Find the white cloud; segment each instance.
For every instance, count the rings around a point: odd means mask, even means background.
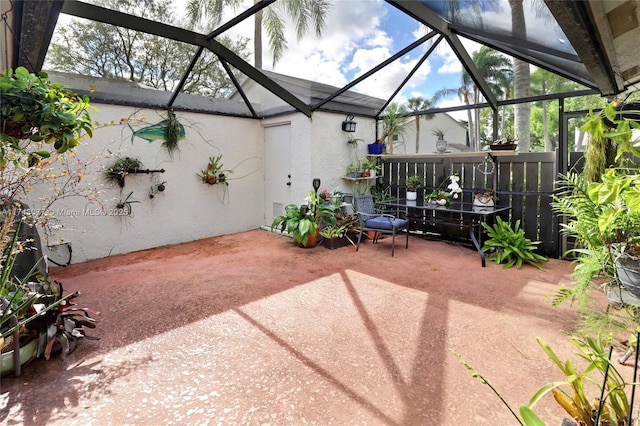
[[[263,68],[276,72],[340,87],[351,81],[351,76],[359,76],[388,59],[400,46],[394,46],[394,35],[387,32],[389,21],[384,19],[391,6],[380,0],[335,0],[323,31],[322,38],[318,39],[312,30],[299,42],[296,38],[292,23],[287,23],[287,30],[288,49],[278,63],[273,68],[271,54],[268,48],[263,49]],[[405,55],[356,86],[353,90],[375,97],[386,98],[392,94],[416,64],[418,58]],[[423,96],[415,88],[425,83],[427,76],[431,73],[432,65],[431,59],[424,62],[405,87],[403,93],[409,90]],[[253,19],[248,19],[243,25],[242,35],[253,37]],[[423,52],[430,47],[426,43],[421,48]],[[395,31],[407,30],[396,25]],[[262,40],[267,43],[266,34]],[[423,32],[418,37],[427,33]]]

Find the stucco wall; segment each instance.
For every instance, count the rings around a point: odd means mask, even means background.
[[[177,112],[177,117],[185,127],[187,137],[179,142],[180,151],[171,158],[161,146],[161,140],[151,142],[138,138],[131,141],[131,130],[128,126],[119,124],[121,118],[144,114],[148,123],[155,123],[161,120],[160,112],[149,110],[136,110],[130,107],[94,104],[100,110],[92,113],[92,118],[101,123],[117,123],[96,130],[93,138],[85,140],[76,150],[77,158],[90,162],[83,184],[98,188],[100,202],[89,202],[80,196],[61,200],[52,205],[50,228],[58,228],[49,233],[40,230],[44,243],[54,246],[47,254],[53,259],[66,260],[65,247],[57,244],[71,243],[74,263],[86,260],[257,228],[261,225],[263,216],[263,133],[259,121],[255,120],[209,115]],[[115,156],[91,162],[90,158],[95,155],[100,156],[106,151],[140,159],[146,169],[165,169],[165,173],[129,175],[122,190],[116,185],[104,183],[102,170],[115,160]],[[206,167],[209,156],[222,154],[224,167],[235,170],[229,176],[229,186],[203,184],[196,174]],[[132,191],[131,198],[140,202],[132,205],[133,217],[115,214],[115,207],[119,200],[126,197]],[[35,187],[29,202],[35,210],[42,206],[39,198],[47,194],[47,185]],[[166,190],[150,199],[149,194],[152,183],[166,181]],[[138,125],[133,129],[140,129],[145,125]]]
[[[132,129],[119,121],[132,116],[144,117],[147,124],[133,125],[134,131],[162,119],[163,111],[139,110],[130,107],[100,104],[93,104],[99,109],[91,115],[99,123],[115,123],[97,127],[93,138],[85,140],[76,150],[76,158],[89,163],[82,185],[98,189],[100,201],[90,202],[81,197],[66,198],[56,202],[48,212],[51,216],[47,229],[40,229],[47,256],[58,262],[67,260],[67,244],[72,245],[72,263],[124,253],[258,228],[264,224],[264,126],[287,123],[291,126],[291,202],[300,204],[311,188],[312,179],[318,177],[322,180],[321,189],[338,190],[349,193],[363,189],[364,182],[358,188],[342,178],[350,161],[358,161],[367,154],[367,144],[375,140],[375,120],[356,116],[357,132],[349,134],[341,130],[344,114],[317,112],[310,118],[298,113],[267,119],[263,121],[203,114],[176,112],[177,117],[185,127],[186,137],[179,143],[180,151],[171,158],[161,146],[161,139],[150,142],[136,137],[131,141]],[[164,173],[127,175],[124,189],[103,180],[103,172],[119,155],[141,159],[144,169],[165,169]],[[229,186],[203,184],[196,175],[205,168],[209,157],[222,153],[224,166],[235,171],[229,177]],[[35,186],[28,202],[35,211],[43,206],[40,198],[48,195],[48,185]],[[132,192],[131,200],[139,201],[132,205],[132,217],[121,214],[115,206]],[[150,198],[149,193],[153,184],[166,181],[166,190]],[[355,145],[347,143],[349,136],[362,140]]]
[[[465,125],[459,123],[447,114],[444,113],[440,114],[435,114],[429,119],[421,116],[420,124],[419,150],[417,154],[432,154],[437,152],[436,145],[437,137],[432,133],[436,128],[445,132],[444,139],[448,141],[448,149],[454,152],[460,152],[460,148],[466,146],[467,132]],[[394,154],[401,155],[409,155],[416,154],[416,130],[415,117],[413,117],[404,134],[400,138],[403,143],[399,144],[394,147]]]
[[[312,171],[313,177],[320,177],[322,181],[321,188],[325,188],[330,191],[337,190],[347,193],[354,193],[353,183],[342,179],[345,174],[350,161],[358,161],[367,155],[367,144],[375,141],[375,120],[363,117],[355,116],[356,126],[356,133],[347,133],[342,130],[341,125],[346,116],[330,113],[316,112],[313,116],[311,156],[313,158]],[[355,139],[363,139],[355,144],[347,143],[350,135]]]
[[[339,190],[343,192],[353,192],[353,185],[341,178],[345,175],[348,164],[353,160],[357,161],[367,154],[367,143],[373,142],[375,138],[375,120],[356,116],[354,119],[357,123],[356,132],[351,134],[353,138],[364,139],[355,145],[348,144],[349,134],[341,130],[341,124],[345,117],[344,115],[316,111],[310,119],[302,114],[291,114],[264,120],[261,125],[268,126],[280,123],[288,123],[291,127],[291,169],[292,181],[290,202],[300,204],[312,188],[312,180],[317,177],[321,179],[321,189],[326,189],[330,191]]]

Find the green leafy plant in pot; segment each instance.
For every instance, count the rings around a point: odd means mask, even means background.
[[[411,175],[406,178],[406,183],[407,191],[406,196],[407,200],[415,201],[417,198],[417,192],[419,188],[423,186],[424,180],[421,176],[415,175]]]
[[[597,223],[598,229],[605,243],[610,247],[617,277],[625,288],[637,297],[640,297],[640,173],[632,171],[626,168],[606,169],[601,178],[602,182],[592,182],[588,187],[588,196],[598,208],[600,213]]]
[[[335,206],[332,204],[325,204],[321,198],[314,191],[310,191],[303,204],[299,206],[295,204],[286,205],[284,214],[275,217],[271,226],[272,231],[277,228],[284,232],[291,234],[296,244],[302,247],[313,247],[317,244],[320,233],[320,224],[335,225],[335,218],[334,214]]]
[[[385,109],[381,117],[382,123],[382,135],[376,142],[376,144],[383,144],[387,139],[389,154],[393,154],[393,136],[403,136],[406,132],[408,127],[413,121],[406,107],[397,103],[390,103]]]
[[[556,297],[556,304],[568,299],[580,301],[580,306],[586,307],[591,288],[602,286],[610,300],[615,303],[627,303],[626,296],[638,303],[638,298],[631,289],[634,284],[620,285],[618,278],[635,275],[640,268],[640,263],[636,250],[639,240],[639,191],[640,171],[637,166],[624,166],[628,158],[640,158],[640,148],[634,145],[632,131],[639,128],[637,109],[620,111],[620,104],[612,102],[599,112],[589,112],[588,121],[580,128],[592,137],[586,154],[584,172],[570,172],[559,181],[561,189],[553,201],[554,210],[568,219],[563,228],[564,233],[575,238],[575,248],[569,253],[575,255],[578,265],[572,274],[575,284],[572,288],[561,288]]]
[[[17,277],[16,260],[24,246],[21,232],[22,220],[17,218],[16,207],[2,211],[4,220],[0,230],[0,252],[2,256],[2,266],[0,273],[0,372],[3,376],[12,370],[16,376],[20,374],[22,366],[39,356],[49,359],[53,353],[59,353],[63,359],[75,349],[78,340],[85,337],[84,327],[95,328],[96,320],[92,317],[98,313],[87,308],[78,308],[75,304],[75,300],[78,296],[77,292],[63,295],[62,285],[55,281],[51,283],[46,275],[46,271],[41,271],[36,263],[23,277]]]

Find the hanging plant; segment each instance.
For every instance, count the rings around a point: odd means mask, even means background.
[[[125,176],[130,173],[134,173],[143,168],[143,166],[141,161],[137,159],[129,157],[123,157],[117,159],[111,166],[107,168],[104,174],[104,179],[110,182],[114,182],[122,188],[125,184]]]
[[[163,140],[162,145],[171,157],[179,149],[178,144],[179,140],[184,139],[186,134],[184,126],[179,121],[175,115],[174,111],[170,109],[167,112],[167,118],[155,124],[147,126],[135,131],[128,120],[126,123],[132,131],[131,141],[132,143],[135,136],[153,143],[154,140]]]
[[[116,206],[118,210],[118,214],[130,217],[133,217],[132,205],[135,203],[140,203],[140,201],[132,199],[131,198],[133,191],[131,191],[126,198],[122,199],[118,202]]]
[[[174,152],[179,151],[178,144],[179,139],[184,138],[185,134],[184,128],[177,119],[173,110],[169,108],[165,129],[165,139],[162,145],[166,150],[169,156],[173,156]]]
[[[201,170],[198,174],[202,181],[202,182],[210,185],[219,184],[223,185],[228,186],[227,175],[233,172],[232,170],[223,170],[222,155],[218,155],[209,158],[209,162],[206,170]]]

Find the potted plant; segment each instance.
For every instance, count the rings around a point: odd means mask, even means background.
[[[381,136],[375,143],[369,145],[380,145],[385,143],[385,139],[388,143],[389,153],[393,155],[393,136],[403,136],[407,128],[412,122],[411,118],[407,109],[403,106],[397,103],[391,103],[386,107],[382,116],[381,116],[383,131]],[[382,153],[384,147],[380,147],[382,149],[377,153]],[[370,150],[369,154],[373,154]]]
[[[420,187],[425,183],[422,177],[417,175],[411,175],[406,178],[406,183],[407,191],[406,196],[407,200],[413,201],[417,199],[417,192]]]
[[[5,218],[1,232],[3,237],[0,249],[4,261],[0,276],[0,346],[2,354],[0,356],[0,374],[4,375],[12,371],[19,376],[21,367],[36,357],[41,356],[48,360],[53,352],[59,352],[63,358],[75,349],[78,340],[86,336],[83,327],[95,328],[95,319],[91,316],[97,314],[87,308],[79,309],[75,304],[78,292],[64,295],[62,285],[58,282],[51,283],[45,273],[39,269],[37,264],[33,266],[26,276],[16,277],[16,260],[23,244],[21,234],[22,219],[17,218],[17,207],[5,212]]]
[[[495,201],[494,197],[495,193],[493,189],[486,189],[481,192],[474,194],[473,205],[475,207],[487,208],[495,206]]]
[[[427,197],[427,201],[432,204],[443,206],[449,205],[451,203],[451,199],[458,199],[462,191],[459,185],[460,178],[457,174],[453,174],[448,178],[450,182],[447,188],[450,191],[448,192],[440,188],[445,184],[446,180],[436,189],[431,192]]]
[[[437,137],[436,144],[436,151],[439,153],[444,153],[447,151],[448,143],[444,138],[446,132],[437,128],[435,128],[432,133]]]
[[[18,375],[23,364],[36,356],[48,357],[55,352],[60,352],[63,357],[75,348],[76,341],[85,335],[81,327],[94,327],[95,323],[88,310],[77,308],[74,303],[77,293],[63,295],[62,285],[50,282],[41,258],[36,259],[33,253],[43,253],[35,225],[44,226],[47,220],[45,215],[39,216],[27,213],[30,209],[15,198],[28,194],[32,183],[42,179],[55,185],[55,180],[61,173],[38,173],[42,169],[64,160],[64,153],[73,151],[83,137],[92,135],[93,123],[89,114],[90,107],[87,97],[80,97],[61,85],[50,82],[46,73],[29,73],[24,67],[4,70],[0,76],[0,167],[5,175],[0,181],[3,198],[0,208],[0,251],[2,258],[0,273],[0,337],[2,374],[12,370]],[[59,187],[51,188],[51,197],[47,197],[48,205],[69,194],[70,187],[75,186],[82,178],[84,172],[73,175]],[[32,229],[23,231],[22,215],[29,218]]]
[[[602,182],[592,182],[588,187],[588,195],[592,202],[599,208],[600,214],[597,224],[604,241],[610,247],[617,277],[620,281],[623,287],[637,297],[640,297],[640,173],[627,168],[612,168],[607,170],[601,175]]]
[[[434,190],[428,194],[426,198],[429,203],[438,205],[443,206],[450,204],[451,200],[449,193],[445,191],[441,190]]]
[[[603,288],[610,302],[620,306],[630,302],[638,305],[638,297],[634,295],[634,285],[631,279],[640,267],[634,251],[638,241],[638,198],[640,171],[637,167],[625,167],[622,161],[624,153],[630,157],[640,158],[640,149],[633,144],[632,129],[640,128],[635,111],[625,111],[623,115],[617,108],[618,103],[612,102],[599,112],[590,111],[587,122],[580,128],[591,135],[593,141],[599,141],[591,145],[585,154],[585,169],[583,173],[571,172],[561,178],[561,191],[554,197],[553,208],[568,219],[564,232],[575,239],[575,248],[571,250],[579,264],[573,275],[575,283],[572,289],[565,289],[556,295],[556,303],[570,299],[579,301],[581,306],[586,306],[591,288]],[[611,147],[615,148],[613,157],[610,151]],[[621,279],[628,282],[621,284]]]
[[[347,167],[347,177],[354,178],[362,177],[361,176],[361,169],[357,162],[355,161],[351,161]]]
[[[518,139],[513,130],[509,128],[505,128],[502,137],[490,145],[490,150],[515,150],[517,147],[517,141]]]
[[[303,204],[299,206],[295,204],[286,205],[284,214],[275,217],[271,226],[271,231],[275,228],[279,227],[281,232],[286,232],[291,234],[296,244],[301,247],[308,248],[315,247],[320,236],[320,224],[335,225],[335,218],[334,214],[335,206],[329,203],[325,203],[314,191],[310,191]]]
[[[335,224],[329,224],[322,227],[319,234],[323,237],[322,241],[324,246],[332,250],[351,244],[355,246],[354,238],[357,234],[359,230],[359,221],[357,215],[351,214],[344,214],[338,211],[334,211],[335,220]]]
[[[362,170],[361,177],[375,177],[378,171],[381,170],[381,166],[376,161],[371,159],[367,157],[363,157],[361,161],[361,166]]]

